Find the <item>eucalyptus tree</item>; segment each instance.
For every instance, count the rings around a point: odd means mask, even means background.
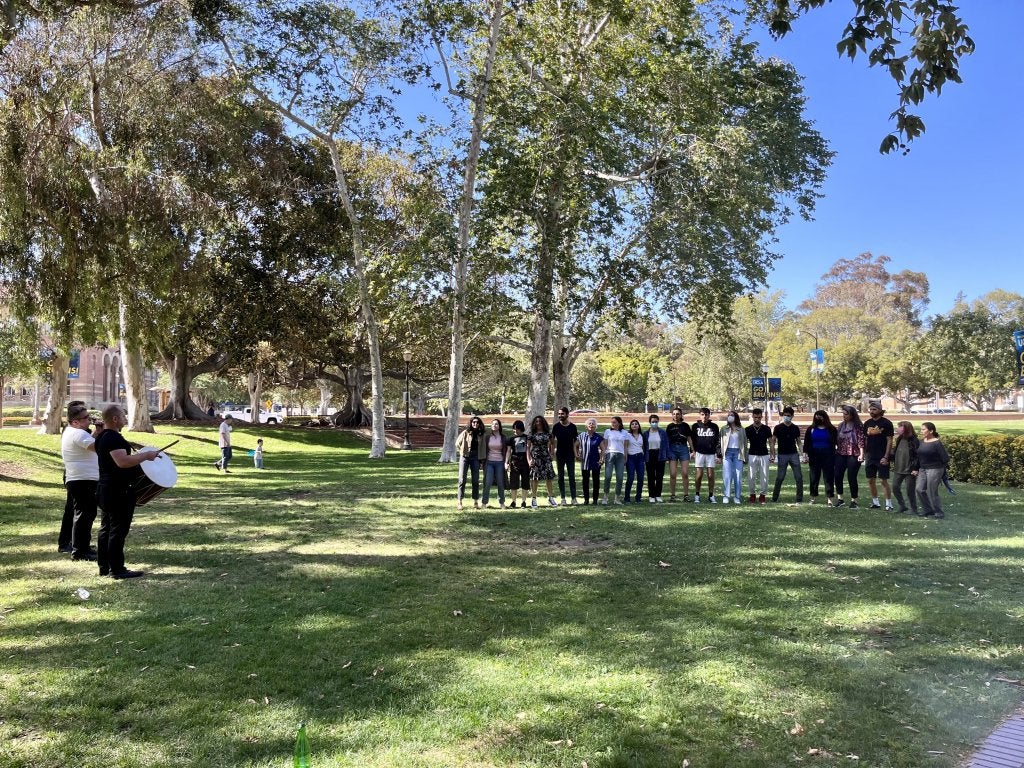
[[[483,212],[491,234],[499,239],[515,233],[517,257],[525,264],[519,288],[533,314],[530,415],[544,411],[551,363],[553,325],[587,311],[587,302],[573,295],[581,281],[604,303],[650,311],[656,308],[711,328],[728,316],[734,297],[760,284],[773,257],[765,243],[770,232],[794,213],[809,215],[831,153],[801,113],[803,101],[796,72],[782,62],[759,60],[754,45],[725,27],[709,32],[707,19],[686,2],[664,4],[637,0],[607,6],[581,1],[573,3],[535,2],[505,41],[511,52],[500,60],[493,118],[485,135]],[[597,265],[579,255],[592,250],[601,243]],[[584,339],[592,327],[585,323],[570,325]],[[564,374],[571,371],[571,360],[562,360]]]
[[[382,357],[377,314],[372,298],[370,257],[377,244],[367,241],[364,223],[352,194],[351,173],[371,154],[395,148],[398,135],[390,129],[398,122],[392,104],[399,84],[414,79],[420,70],[403,38],[403,22],[392,6],[345,5],[317,0],[264,0],[251,4],[237,4],[221,19],[217,31],[230,70],[268,108],[277,111],[301,131],[323,144],[329,154],[337,199],[347,219],[352,258],[352,273],[358,289],[358,301],[369,359],[373,424],[370,458],[382,458],[386,453]]]

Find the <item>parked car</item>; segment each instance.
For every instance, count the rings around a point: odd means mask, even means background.
[[[252,407],[245,407],[244,409],[224,411],[222,415],[226,416],[230,415],[232,418],[242,422],[251,423],[251,419]],[[261,410],[259,414],[259,420],[260,424],[277,425],[282,421],[282,414],[278,413]]]
[[[577,409],[572,411],[571,410],[571,415],[588,414],[593,414],[598,412],[592,409]]]

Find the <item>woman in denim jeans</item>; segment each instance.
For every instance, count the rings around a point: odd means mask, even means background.
[[[719,439],[723,458],[723,503],[728,504],[732,493],[735,504],[741,504],[743,467],[747,460],[747,443],[746,434],[742,426],[739,414],[734,410],[727,414],[727,426],[721,430]]]
[[[609,502],[609,495],[612,473],[616,474],[616,489],[614,499],[614,504],[621,504],[622,483],[625,464],[625,446],[626,434],[620,417],[615,416],[611,418],[611,426],[604,434],[605,446],[603,458],[605,469],[604,493],[602,504],[606,506]]]
[[[505,508],[505,464],[508,451],[508,441],[503,432],[502,422],[495,418],[491,424],[491,430],[486,439],[486,460],[482,501],[484,508],[488,508],[491,486],[496,484],[500,508]]]

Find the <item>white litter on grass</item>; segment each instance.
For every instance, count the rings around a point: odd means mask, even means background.
[[[90,592],[84,588],[81,587],[76,590],[74,594],[78,597],[83,600],[87,600],[90,596]]]

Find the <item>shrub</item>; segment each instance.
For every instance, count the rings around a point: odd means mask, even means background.
[[[982,436],[954,435],[942,438],[950,457],[949,471],[952,478],[959,481],[993,486],[1024,487],[1024,436]]]

